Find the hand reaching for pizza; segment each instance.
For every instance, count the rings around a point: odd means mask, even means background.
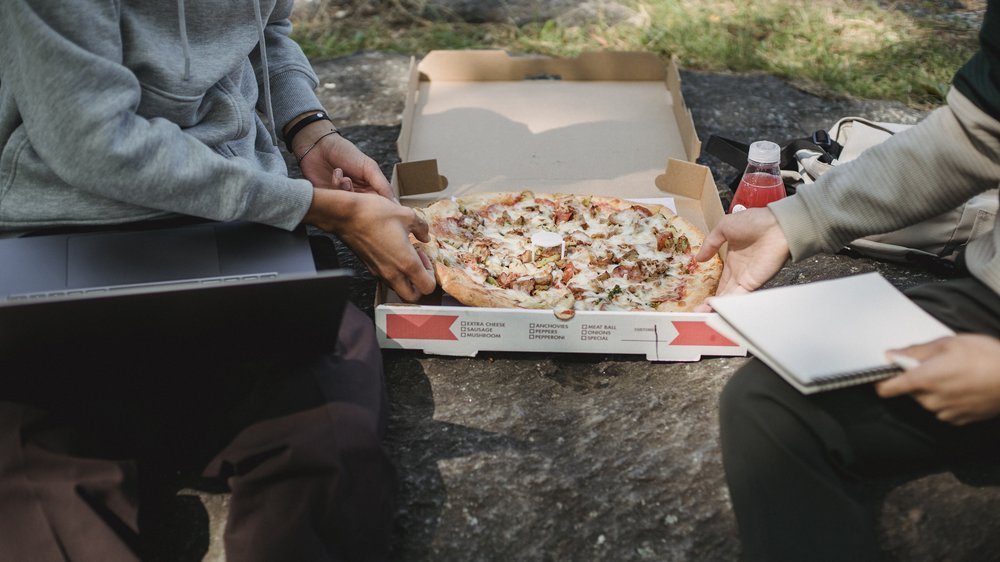
[[[293,151],[299,160],[299,164],[304,176],[317,188],[374,193],[390,199],[395,197],[390,184],[374,160],[363,153],[352,143],[338,133],[329,134],[334,128],[328,121],[321,121],[309,125],[295,136]]]
[[[367,193],[357,193],[334,189],[317,189],[313,193],[312,204],[303,221],[336,235],[355,251],[373,274],[381,278],[404,300],[415,301],[421,296],[431,293],[436,287],[435,279],[426,256],[420,255],[410,242],[410,234],[422,241],[429,241],[428,225],[411,210],[390,199]]]
[[[723,217],[708,236],[695,259],[705,261],[717,254],[720,247],[728,241],[728,252],[717,295],[746,293],[757,289],[777,273],[790,256],[787,240],[772,212],[766,208],[750,209]]]

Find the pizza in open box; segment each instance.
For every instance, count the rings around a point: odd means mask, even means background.
[[[485,307],[550,308],[559,311],[584,310],[630,310],[689,311],[715,292],[723,266],[718,256],[702,264],[692,258],[703,241],[703,234],[688,221],[659,205],[642,205],[617,198],[563,194],[537,194],[528,191],[516,193],[485,193],[437,202],[418,211],[429,224],[431,239],[428,243],[415,242],[432,260],[440,287],[465,305]],[[533,237],[554,239],[555,246],[532,244]]]

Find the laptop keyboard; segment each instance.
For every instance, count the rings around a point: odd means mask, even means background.
[[[73,296],[100,293],[109,293],[129,289],[159,287],[163,286],[172,287],[178,287],[194,285],[205,285],[263,280],[276,278],[278,274],[274,272],[267,273],[199,278],[186,280],[129,284],[109,286],[30,293],[10,295],[6,297],[6,301],[17,301],[66,296]]]

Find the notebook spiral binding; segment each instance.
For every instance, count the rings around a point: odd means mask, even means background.
[[[807,385],[807,386],[828,389],[832,389],[881,380],[895,375],[904,371],[901,367],[894,365],[880,367],[845,373],[841,373],[817,377]]]

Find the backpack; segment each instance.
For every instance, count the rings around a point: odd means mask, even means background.
[[[844,249],[847,254],[862,255],[882,260],[921,265],[939,274],[948,274],[955,271],[955,259],[970,240],[992,230],[998,207],[997,188],[975,196],[959,207],[916,224],[892,232],[865,237],[852,242]],[[782,144],[780,165],[787,194],[793,194],[799,186],[812,183],[824,173],[835,166],[854,159],[866,149],[886,140],[894,134],[906,129],[911,125],[875,122],[856,117],[845,117],[834,124],[829,131],[821,130],[814,132],[810,137],[793,139]],[[713,135],[706,144],[705,150],[740,170],[745,167],[748,145]],[[734,191],[740,179],[738,175],[730,186]]]

